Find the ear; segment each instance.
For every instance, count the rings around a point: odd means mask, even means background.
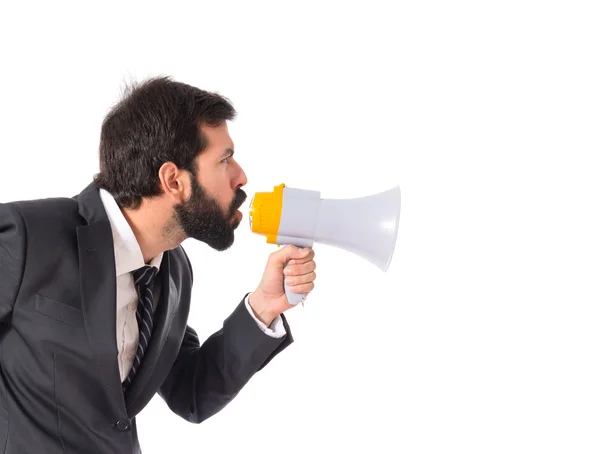
[[[165,196],[171,200],[174,203],[178,204],[183,202],[189,198],[191,194],[191,185],[189,172],[183,171],[176,166],[173,162],[166,162],[159,168],[158,175],[161,188]]]

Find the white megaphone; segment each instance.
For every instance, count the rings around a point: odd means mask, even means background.
[[[314,242],[326,244],[349,251],[367,260],[385,272],[390,264],[395,247],[399,221],[401,195],[399,185],[384,192],[364,197],[351,199],[321,199],[319,191],[290,188],[282,184],[274,187],[274,192],[257,192],[252,198],[249,209],[250,225],[252,232],[266,236],[267,243],[282,245],[290,244],[300,247],[313,247]],[[293,306],[303,301],[307,295],[292,293],[284,283],[287,300]]]

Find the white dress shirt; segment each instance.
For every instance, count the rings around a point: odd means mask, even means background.
[[[140,247],[132,230],[113,197],[107,190],[100,189],[100,196],[108,217],[111,227],[114,245],[117,295],[116,304],[116,337],[118,352],[118,364],[122,383],[127,377],[137,350],[139,332],[137,324],[136,315],[138,296],[133,281],[131,272],[145,265]],[[256,317],[250,306],[246,296],[245,301],[246,308],[264,333],[275,338],[279,338],[285,335],[285,328],[280,315],[268,327]],[[149,264],[159,269],[163,256],[163,252],[152,259]]]

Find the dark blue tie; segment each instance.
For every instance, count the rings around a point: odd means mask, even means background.
[[[158,270],[156,267],[147,265],[139,269],[133,271],[133,279],[138,295],[138,302],[136,316],[139,332],[139,340],[137,350],[128,376],[123,383],[123,390],[126,391],[132,382],[139,368],[145,353],[149,346],[153,328],[153,305],[152,282]]]

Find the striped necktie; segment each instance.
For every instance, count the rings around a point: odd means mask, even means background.
[[[132,382],[141,364],[143,357],[149,346],[153,328],[153,303],[152,282],[158,270],[156,267],[147,265],[132,272],[134,284],[137,290],[138,296],[138,302],[136,316],[139,332],[139,340],[135,357],[128,375],[123,384],[123,392],[127,390]]]

